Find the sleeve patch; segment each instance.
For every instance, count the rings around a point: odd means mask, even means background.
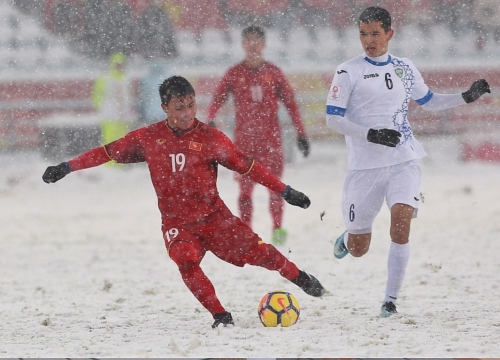
[[[340,101],[342,87],[340,86],[339,86],[336,85],[332,86],[329,93],[328,98],[335,101]]]

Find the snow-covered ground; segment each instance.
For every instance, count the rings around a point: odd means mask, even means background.
[[[500,229],[500,164],[472,163],[463,164],[458,161],[458,139],[448,138],[421,139],[430,155],[422,161],[424,201],[412,230],[412,252],[404,288],[398,304],[399,314],[387,319],[378,318],[379,309],[385,287],[389,213],[385,206],[374,225],[374,236],[370,252],[363,258],[333,259],[331,242],[343,231],[340,207],[342,185],[345,173],[346,152],[342,142],[313,143],[311,156],[306,159],[298,157],[286,170],[284,181],[311,196],[312,206],[306,210],[290,206],[286,208],[284,225],[290,233],[288,243],[280,248],[289,258],[321,280],[330,293],[319,299],[310,297],[275,273],[253,267],[238,268],[225,263],[208,254],[201,265],[214,283],[220,298],[235,319],[236,327],[211,329],[212,318],[185,287],[174,264],[167,256],[160,231],[160,219],[152,186],[144,165],[132,165],[126,170],[105,166],[75,173],[55,184],[47,185],[40,180],[45,167],[54,163],[45,161],[37,154],[0,154],[0,357],[194,357],[198,358],[219,357],[498,357],[500,353],[500,263],[498,256]],[[261,296],[272,289],[293,292],[303,308],[298,323],[290,328],[264,328],[259,321],[256,309]],[[254,229],[266,240],[271,233],[266,190],[257,188],[254,195],[256,210]],[[237,186],[230,172],[222,168],[220,172],[220,193],[232,210],[236,209]]]

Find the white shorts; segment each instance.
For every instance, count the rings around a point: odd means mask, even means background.
[[[417,160],[413,160],[400,164],[387,167],[373,169],[349,171],[345,180],[342,205],[345,228],[351,233],[356,234],[362,234],[371,232],[372,225],[376,216],[380,212],[384,199],[390,210],[395,203],[406,204],[414,208],[414,212],[413,217],[416,217],[420,199],[420,184],[421,174],[420,167]]]

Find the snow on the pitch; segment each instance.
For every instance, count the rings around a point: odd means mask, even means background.
[[[342,142],[313,143],[311,156],[305,160],[297,153],[295,162],[286,168],[285,181],[312,197],[312,206],[306,210],[287,205],[284,224],[290,235],[288,243],[280,248],[289,258],[321,280],[331,294],[319,299],[310,297],[275,273],[253,267],[238,268],[225,263],[208,254],[201,265],[215,284],[219,298],[235,318],[236,327],[211,329],[212,319],[186,288],[164,248],[155,196],[144,165],[134,165],[125,170],[104,166],[71,174],[57,184],[44,184],[40,178],[45,167],[64,159],[47,162],[37,154],[0,154],[0,285],[0,357],[197,357],[459,357],[497,357],[500,340],[500,305],[498,301],[500,274],[498,255],[500,231],[500,164],[473,163],[463,164],[458,161],[458,139],[431,138],[423,141],[429,156],[422,161],[424,200],[417,219],[412,223],[411,257],[404,287],[398,305],[399,315],[384,320],[377,316],[385,287],[389,213],[385,206],[376,221],[371,249],[361,260],[348,257],[340,261],[333,258],[331,241],[343,231],[340,206],[346,154]],[[299,322],[290,328],[263,328],[257,316],[256,309],[261,296],[272,290],[291,291],[303,307]],[[266,191],[259,187],[254,194],[256,211],[254,229],[266,240],[271,234]],[[237,187],[232,174],[224,169],[220,171],[220,191],[230,208],[236,210]]]

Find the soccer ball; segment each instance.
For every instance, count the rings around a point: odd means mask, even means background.
[[[290,326],[296,323],[300,314],[300,306],[296,298],[291,293],[280,291],[274,291],[266,294],[261,300],[258,307],[258,314],[262,324],[266,327],[276,327],[279,325],[286,327]]]

